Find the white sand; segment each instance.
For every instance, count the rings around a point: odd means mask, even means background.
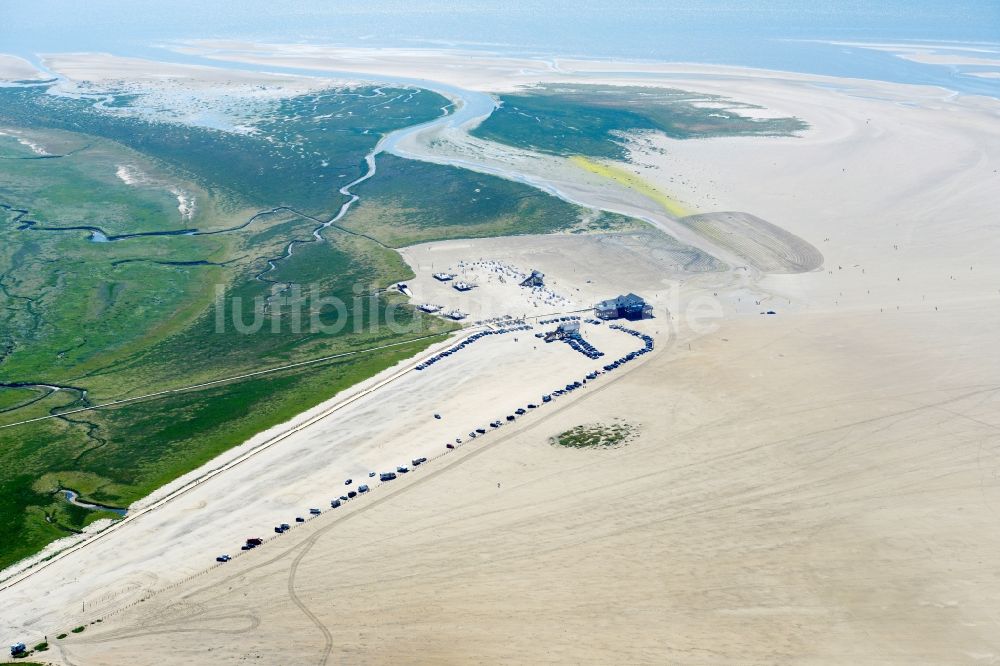
[[[59,53],[45,55],[43,59],[46,67],[72,81],[105,86],[117,83],[127,83],[132,85],[181,86],[188,90],[203,88],[217,89],[236,88],[251,88],[260,92],[273,91],[307,92],[329,84],[329,80],[307,77],[185,64],[160,62],[137,58],[124,57],[103,53]]]
[[[452,426],[493,418],[591,363],[564,346],[543,345],[532,337],[493,339],[372,395],[70,556],[0,594],[0,636],[32,639],[104,617],[104,622],[59,642],[52,658],[80,664],[221,662],[300,663],[332,661],[651,663],[705,664],[996,663],[1000,660],[1000,581],[995,572],[1000,543],[1000,350],[995,342],[1000,300],[997,100],[952,95],[937,89],[715,68],[713,78],[670,78],[683,69],[663,64],[660,77],[586,77],[588,81],[674,85],[725,94],[804,118],[812,127],[802,138],[738,138],[635,145],[632,170],[703,211],[747,210],[809,241],[825,255],[824,270],[798,275],[761,275],[742,270],[686,276],[640,245],[570,235],[427,244],[405,251],[419,275],[411,284],[417,301],[458,299],[426,276],[461,260],[487,258],[550,275],[554,286],[585,303],[604,291],[666,289],[679,278],[681,294],[669,314],[641,325],[660,340],[657,354],[493,436],[441,459],[336,514],[327,513],[237,561],[200,573],[216,553],[338,492],[337,479],[442,448]],[[569,451],[551,447],[548,438],[579,423],[610,422],[617,416],[640,429],[630,446],[610,451]],[[423,75],[475,79],[482,89],[530,80],[532,76],[457,60]],[[723,319],[693,332],[686,316],[697,297],[719,302]],[[500,312],[518,304],[507,285],[483,284],[480,293]],[[607,328],[593,333],[595,344],[615,344]]]
[[[26,81],[47,79],[47,76],[28,61],[20,57],[7,54],[0,53],[0,81],[17,81],[21,80]]]

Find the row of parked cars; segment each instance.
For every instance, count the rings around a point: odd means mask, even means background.
[[[596,360],[604,356],[604,353],[599,351],[578,333],[575,333],[566,337],[565,340],[574,350],[581,353],[594,360]]]
[[[527,324],[516,324],[497,329],[480,331],[458,344],[429,358],[416,366],[416,370],[423,370],[440,361],[464,349],[468,346],[487,336],[494,335],[498,335],[515,332],[531,330],[532,326]]]
[[[583,380],[575,381],[542,397],[543,403],[551,402],[553,398],[563,395],[583,387],[587,382],[595,379],[600,375],[614,370],[642,355],[652,351],[654,343],[652,337],[635,330],[627,328],[618,324],[612,324],[610,328],[622,331],[644,340],[644,347],[629,353],[617,360],[603,366],[603,370],[596,370],[587,374]]]
[[[488,424],[491,429],[499,429],[505,422],[514,422],[518,416],[526,414],[528,410],[538,408],[538,405],[534,403],[529,403],[526,408],[518,408],[511,414],[502,419],[497,419]],[[473,439],[479,436],[484,435],[489,431],[484,427],[475,429],[468,434],[469,438]],[[449,443],[445,447],[451,450],[455,448],[455,444]],[[462,439],[456,439],[456,443],[462,443]]]
[[[331,508],[339,508],[346,502],[358,496],[370,492],[370,487],[366,484],[359,484],[356,490],[350,490],[330,502]],[[395,472],[385,472],[378,474],[373,471],[368,473],[369,478],[379,477],[380,482],[386,482],[396,479],[398,474],[404,474],[409,472],[411,468],[404,466],[398,466]],[[264,539],[254,537],[247,539],[241,550],[250,550],[262,544]],[[282,534],[291,529],[290,523],[282,523],[274,527],[275,534]],[[417,467],[427,462],[429,458],[423,457],[417,457],[410,462],[413,467]],[[216,562],[227,562],[232,559],[230,555],[224,554],[216,557]],[[323,512],[318,508],[309,508],[309,514],[315,516]],[[304,523],[306,519],[299,515],[294,521],[298,523]],[[355,482],[349,477],[345,482],[345,486],[350,486]]]
[[[541,325],[545,325],[557,323],[576,321],[580,320],[580,316],[565,316],[563,317],[554,318],[546,320],[542,320],[538,322]]]
[[[628,328],[619,324],[611,324],[610,328],[621,331],[642,339],[644,343],[643,347],[633,352],[631,352],[611,363],[604,366],[604,371],[611,371],[618,368],[640,356],[652,351],[654,346],[653,338],[636,330]]]

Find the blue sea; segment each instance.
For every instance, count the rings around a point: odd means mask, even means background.
[[[36,61],[39,53],[93,51],[189,62],[193,59],[164,50],[163,45],[179,39],[226,38],[278,42],[308,42],[351,46],[446,47],[531,55],[682,61],[736,65],[941,86],[963,93],[1000,96],[1000,80],[969,76],[972,72],[999,68],[980,65],[931,65],[914,63],[881,51],[829,43],[835,41],[933,45],[939,52],[1000,59],[1000,0],[810,0],[764,0],[723,2],[624,0],[599,2],[594,0],[363,0],[302,0],[297,2],[184,0],[2,0],[0,7],[0,52],[15,53]]]

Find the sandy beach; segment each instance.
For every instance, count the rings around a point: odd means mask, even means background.
[[[673,140],[657,135],[633,136],[625,169],[688,206],[695,216],[672,215],[633,193],[625,203],[663,224],[638,232],[448,241],[403,248],[415,301],[473,312],[471,320],[507,315],[537,317],[634,290],[655,303],[657,318],[635,325],[657,341],[656,352],[470,444],[469,431],[589,371],[595,364],[562,344],[544,345],[529,332],[491,336],[424,372],[398,366],[351,393],[388,382],[240,465],[14,584],[0,583],[0,638],[36,640],[85,625],[86,631],[54,642],[46,657],[64,664],[135,664],[243,663],[522,662],[724,664],[1000,664],[1000,585],[994,561],[1000,546],[1000,352],[993,339],[1000,320],[1000,175],[1000,101],[925,87],[712,66],[500,58],[443,51],[388,50],[190,42],[182,48],[235,62],[428,79],[493,93],[544,81],[678,87],[723,95],[808,122],[802,136]],[[737,227],[725,214],[751,215],[818,251],[821,261],[788,268],[754,251],[772,231],[764,225]],[[577,425],[616,422],[634,426],[636,438],[618,449],[576,450],[553,446],[551,438]],[[429,463],[334,512],[327,509],[346,479],[404,464],[421,454]],[[229,563],[215,567],[213,558],[317,505],[325,512]],[[46,59],[49,67],[85,80],[128,74],[123,63],[75,56]],[[560,307],[498,278],[500,266],[545,272]],[[210,463],[213,468],[345,401],[344,395]],[[450,158],[473,145],[455,131],[450,145],[414,140],[427,159]],[[613,354],[635,345],[635,339],[595,325],[584,333]],[[465,269],[478,288],[462,295],[434,280],[432,272]],[[480,168],[516,168],[512,150],[479,144]],[[697,272],[685,269],[685,247],[720,258],[725,268]],[[577,195],[601,206],[619,189],[583,178]],[[572,180],[572,166],[555,157],[538,174]],[[717,305],[710,316],[692,316],[698,303]]]

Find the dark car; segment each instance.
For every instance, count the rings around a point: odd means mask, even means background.
[[[342,505],[341,500],[337,499],[332,501],[331,500],[330,506],[331,504],[331,508],[338,508]]]
[[[347,495],[341,495],[340,498],[341,501],[346,501],[349,499]]]
[[[369,491],[369,487],[367,485],[363,484],[358,487],[358,492],[361,493],[365,493]]]
[[[348,493],[348,497],[353,499],[353,498],[357,496],[357,492],[352,490]]]
[[[517,408],[519,409],[515,410],[515,414],[520,415],[522,415],[526,413],[526,410],[523,408]]]
[[[486,430],[482,428],[477,428],[476,431],[476,433],[481,434],[485,434],[486,432]]]
[[[419,458],[411,460],[411,464],[415,467],[427,462],[427,458],[425,457],[421,457]]]
[[[228,555],[221,555],[216,557],[216,561],[219,562],[227,562],[232,558]]]
[[[310,511],[309,511],[311,515],[320,515],[321,511],[320,509],[316,508],[311,508]]]
[[[246,545],[252,548],[263,544],[263,539],[259,538],[248,538],[246,541]]]
[[[449,443],[445,445],[447,449],[455,449],[455,445],[451,443]]]
[[[395,473],[391,472],[386,473],[382,473],[380,476],[380,481],[384,481],[383,482],[395,479],[397,478]]]
[[[508,422],[512,422],[515,421],[516,417],[513,415],[509,415],[505,418]]]
[[[353,482],[353,480],[349,478],[350,479],[346,479],[344,485],[351,485]]]
[[[403,466],[398,466],[396,472],[402,474],[408,473],[410,471],[407,467]]]
[[[372,478],[376,476],[376,472],[375,471],[371,471],[368,475],[369,478]]]

